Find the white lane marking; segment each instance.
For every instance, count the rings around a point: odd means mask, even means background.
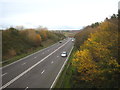
[[[51,64],[54,63],[52,60]]]
[[[34,57],[34,59],[36,58],[38,57]]]
[[[29,71],[33,69],[33,68],[39,64],[47,58],[53,54],[61,48],[67,44],[70,40],[67,41],[67,42],[58,48],[48,55],[38,62],[23,72],[10,81],[1,87],[0,86],[0,90],[5,88],[11,84],[24,75]]]
[[[46,71],[44,70],[40,73],[42,74]]]
[[[46,49],[47,49],[57,44],[57,43],[54,44],[48,47],[38,51],[34,53],[22,58],[14,62],[3,67],[1,68],[5,68],[11,65],[23,60],[33,55],[43,51]]]
[[[23,65],[27,64],[25,63],[21,64]]]
[[[24,89],[27,90],[29,88],[27,87]]]
[[[58,55],[57,57],[59,57]]]
[[[2,77],[6,75],[8,73],[5,73],[1,75]]]
[[[52,89],[56,82],[58,78],[64,67],[67,62],[70,55],[72,51],[74,46],[73,45],[68,56],[61,68],[57,75],[50,88],[50,90]]]

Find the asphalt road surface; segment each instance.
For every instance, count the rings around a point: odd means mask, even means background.
[[[59,42],[49,47],[39,51],[38,52],[31,55],[29,55],[29,56],[17,61],[18,62],[13,63],[2,68],[2,76],[1,74],[2,80],[2,87],[0,88],[22,88],[26,89],[31,88],[50,88],[54,84],[55,80],[57,77],[62,67],[66,61],[67,59],[67,57],[62,57],[60,56],[61,52],[65,51],[69,54],[72,49],[73,45],[72,39],[68,38],[64,40],[62,40],[62,43],[59,43]]]

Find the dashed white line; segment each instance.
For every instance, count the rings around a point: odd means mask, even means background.
[[[27,64],[25,63],[21,64],[23,65]]]
[[[74,46],[72,46],[72,47],[66,60],[62,66],[56,77],[51,86],[50,89],[51,90],[54,86],[58,78],[64,67],[67,62],[70,55],[72,51]]]
[[[4,68],[16,63],[21,61],[29,57],[30,56],[31,56],[38,53],[43,51],[49,48],[55,46],[53,45],[57,45],[57,43],[54,44],[48,47],[38,51],[34,53],[22,58],[14,62],[3,67],[1,68]]]
[[[5,73],[1,75],[2,77],[6,75],[8,73]]]
[[[34,59],[36,58],[38,57],[34,57]]]
[[[68,43],[70,40],[68,40],[68,41],[58,48],[48,55],[38,62],[23,72],[10,81],[1,87],[0,86],[0,90],[5,88],[17,80],[31,70],[35,67],[42,62],[47,58],[57,51]]]
[[[44,70],[40,73],[42,74],[46,71]]]
[[[51,64],[54,63],[52,60]]]

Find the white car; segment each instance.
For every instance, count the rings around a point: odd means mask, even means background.
[[[68,52],[64,51],[61,53],[61,57],[67,57],[67,53]]]
[[[72,38],[72,43],[74,41]]]

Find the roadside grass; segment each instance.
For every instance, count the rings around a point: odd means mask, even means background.
[[[30,52],[21,54],[22,55],[18,55],[10,59],[5,61],[5,62],[2,63],[2,66],[4,66],[16,61],[22,58],[34,53],[42,49],[47,48],[47,47],[52,45],[56,43],[57,42],[55,42],[51,40],[47,40],[43,42],[42,43],[43,47],[41,46],[37,48]]]
[[[53,89],[53,90],[57,88],[71,88],[72,83],[71,79],[72,75],[72,72],[75,70],[73,66],[71,65],[74,53],[76,50],[76,48],[74,47],[69,58],[67,63],[64,68],[64,69],[61,74],[56,83]]]

